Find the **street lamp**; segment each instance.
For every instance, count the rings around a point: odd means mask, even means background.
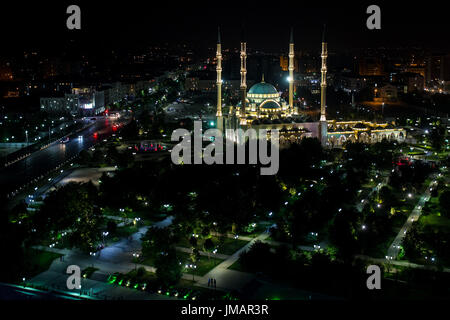
[[[96,252],[90,252],[90,256],[94,256],[95,257],[96,256]],[[92,263],[92,267],[94,268],[94,263]]]
[[[195,281],[195,278],[194,277],[195,275],[194,270],[198,267],[194,264],[195,265],[191,264],[187,265],[186,263],[185,268],[193,270],[192,271],[193,281]]]
[[[135,263],[135,271],[137,268],[137,260],[139,257],[140,256],[139,253],[133,253],[133,255]]]
[[[106,236],[110,233],[108,232],[104,232],[102,233],[103,239],[103,245],[105,242],[105,236]]]

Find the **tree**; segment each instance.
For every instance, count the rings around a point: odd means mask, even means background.
[[[358,229],[358,220],[359,214],[353,209],[344,209],[335,216],[334,221],[330,227],[330,240],[338,249],[338,255],[344,259],[351,259],[358,249],[358,239],[356,230]]]
[[[93,154],[92,159],[93,162],[98,164],[99,163],[103,162],[105,159],[104,160],[103,152],[100,150],[96,149]]]
[[[422,231],[419,222],[414,222],[407,232],[404,238],[403,243],[403,247],[406,255],[409,259],[421,257],[421,254],[424,249],[424,242],[422,236]]]
[[[115,221],[109,220],[107,223],[107,230],[110,234],[114,234],[116,232],[117,228],[117,223]]]
[[[33,221],[40,235],[44,235],[50,233],[56,233],[67,230],[77,231],[83,233],[83,237],[87,236],[96,238],[91,232],[95,233],[99,231],[99,226],[101,214],[98,208],[94,213],[94,204],[97,200],[97,188],[91,183],[68,183],[49,194],[45,199],[39,214],[34,215]],[[77,236],[73,237],[75,243],[84,246],[79,237],[82,234],[78,233]]]
[[[448,218],[450,218],[450,190],[446,190],[442,192],[439,198],[439,201],[440,211],[442,215]]]
[[[189,240],[189,242],[193,248],[196,248],[198,243],[197,238],[195,236],[191,236]]]
[[[138,136],[138,131],[139,131],[136,120],[134,119],[122,129],[121,134],[124,138],[127,138],[132,139]]]
[[[125,151],[121,153],[120,153],[118,157],[118,166],[122,168],[126,168],[130,166],[133,163],[134,159],[133,155],[129,152]]]
[[[208,252],[208,259],[210,259],[210,253],[214,248],[215,247],[213,242],[211,238],[206,238],[203,244],[203,247],[204,251]]]
[[[28,207],[25,201],[21,201],[16,205],[15,205],[11,211],[10,210],[8,219],[16,219],[21,218],[26,215],[27,215],[27,207]]]
[[[385,206],[388,208],[392,207],[395,203],[396,199],[395,196],[392,191],[388,186],[384,186],[380,189],[379,193],[379,197],[384,206]]]
[[[0,281],[7,282],[15,282],[25,275],[19,273],[23,272],[24,264],[24,252],[23,243],[24,233],[21,226],[16,223],[8,223],[6,215],[0,215],[0,250],[4,258],[0,264]]]
[[[439,151],[441,150],[445,140],[445,129],[443,126],[439,126],[434,129],[433,128],[429,134],[429,138],[428,139],[430,142],[433,148]]]
[[[79,156],[78,160],[79,164],[84,165],[88,164],[92,159],[91,155],[88,150],[83,150],[79,153]]]
[[[302,243],[305,235],[313,229],[315,229],[324,222],[323,217],[319,214],[321,206],[321,198],[319,192],[315,189],[310,188],[303,193],[302,197],[296,200],[288,214],[288,224],[292,238],[292,243],[294,247]]]
[[[260,241],[256,241],[246,252],[241,253],[240,258],[241,263],[246,270],[253,272],[259,272],[270,271],[270,266],[273,261],[273,255],[270,249],[270,245],[266,243]]]
[[[181,279],[182,273],[182,267],[177,257],[176,252],[174,248],[170,248],[170,249],[162,253],[158,254],[155,261],[156,275],[159,281],[165,285],[172,285],[177,283]]]
[[[151,257],[160,257],[161,253],[165,253],[170,252],[172,248],[174,243],[174,236],[170,228],[161,228],[153,227],[148,229],[146,233],[142,238],[142,252],[144,256]]]
[[[95,250],[96,243],[101,239],[101,235],[102,215],[98,207],[97,207],[92,210],[87,210],[81,211],[79,216],[73,226],[72,231],[70,235],[70,241],[74,246],[79,248],[85,252],[90,252],[91,250]]]
[[[113,145],[112,145],[108,147],[107,152],[107,157],[109,162],[112,163],[116,162],[119,157],[119,154],[116,147]]]
[[[195,248],[193,248],[191,253],[190,256],[190,261],[195,265],[197,262],[201,257],[199,250]]]

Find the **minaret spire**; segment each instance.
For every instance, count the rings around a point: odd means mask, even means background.
[[[290,37],[289,50],[289,68],[288,66],[289,74],[289,108],[291,113],[293,113],[293,101],[294,81],[294,55],[295,57],[294,48],[293,27],[291,27]]]
[[[322,60],[321,77],[321,97],[320,120],[319,124],[320,128],[320,138],[322,146],[327,146],[328,134],[327,132],[328,128],[328,124],[326,120],[326,89],[327,85],[326,81],[327,73],[327,67],[326,63],[327,55],[327,44],[325,41],[325,24],[322,36],[322,52],[321,56]]]
[[[216,68],[217,78],[216,82],[217,90],[217,114],[216,112],[217,120],[217,127],[222,130],[222,80],[221,76],[222,72],[222,61],[221,46],[220,27],[218,27],[218,33],[217,46],[216,55],[217,63]]]
[[[323,33],[322,38],[322,52],[321,56],[322,60],[321,77],[321,112],[320,121],[326,121],[326,89],[327,85],[326,81],[327,71],[327,67],[326,63],[327,57],[327,44],[325,41],[325,30],[326,26],[324,25]]]
[[[240,72],[241,80],[240,84],[241,96],[241,113],[244,117],[245,115],[246,103],[246,93],[247,89],[246,78],[247,71],[246,64],[247,55],[246,50],[246,39],[244,26],[243,25],[242,30],[240,48],[240,55],[241,65]]]

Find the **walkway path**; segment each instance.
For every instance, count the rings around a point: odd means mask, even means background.
[[[288,243],[272,240],[267,240],[267,239],[270,235],[270,234],[262,240],[259,241],[266,243],[275,246],[285,245],[290,246],[292,245]],[[313,251],[317,249],[312,246],[309,246],[299,245],[297,248],[304,251]],[[256,239],[255,237],[243,236],[239,236],[239,239],[242,240],[248,241],[252,241]],[[318,244],[321,248],[326,248],[326,242],[322,242]],[[224,235],[215,232],[210,233],[214,236],[220,237]],[[229,234],[225,235],[229,238],[233,238],[233,240],[235,236],[231,234]],[[265,234],[265,231],[264,233],[261,234]]]
[[[224,260],[229,258],[230,256],[228,255],[217,253],[214,254],[202,251],[198,251],[201,256],[207,256]],[[179,246],[175,247],[177,251],[188,253],[192,253],[192,249],[184,247],[180,247]]]
[[[408,261],[404,261],[392,260],[387,261],[386,259],[380,258],[374,258],[369,256],[361,255],[356,255],[355,258],[364,260],[369,261],[380,264],[387,263],[390,265],[402,266],[412,268],[428,270],[438,270],[438,266],[428,265],[423,265],[412,263]],[[450,268],[443,268],[442,271],[445,272],[449,273],[450,272]]]
[[[387,184],[389,180],[389,176],[388,176],[384,178],[383,182],[378,183],[375,187],[372,188],[372,189],[367,196],[366,199],[362,199],[364,200],[369,199],[372,194],[377,190],[380,190],[383,186],[387,185]],[[356,205],[357,210],[361,213],[363,209],[367,202],[368,201],[362,201],[364,202],[359,201]]]
[[[424,195],[421,196],[419,201],[415,208],[411,212],[409,216],[397,235],[389,247],[387,252],[386,259],[393,260],[397,259],[400,250],[400,246],[409,228],[412,226],[413,222],[417,221],[422,213],[422,209],[426,202],[429,200],[432,186],[436,184],[433,179],[426,189]],[[432,175],[431,178],[434,179],[437,175]]]
[[[43,246],[37,246],[34,248],[62,254],[64,255],[63,260],[55,259],[48,270],[27,281],[29,283],[57,290],[69,292],[80,292],[80,290],[75,290],[69,291],[66,286],[67,277],[66,270],[69,265],[77,265],[82,270],[88,267],[94,267],[100,270],[93,273],[91,279],[82,279],[82,289],[84,293],[89,292],[103,299],[121,298],[130,299],[169,299],[156,294],[147,293],[116,286],[112,286],[106,282],[108,275],[116,272],[127,273],[134,269],[142,267],[148,271],[153,273],[157,270],[153,267],[131,262],[133,258],[133,253],[141,251],[141,236],[146,232],[149,227],[145,226],[140,228],[138,232],[134,234],[128,239],[123,239],[101,250],[94,256],[89,256],[76,249],[71,250],[65,249],[50,248]],[[183,278],[190,280],[193,276],[186,274]],[[164,225],[167,221],[161,221],[159,225]]]
[[[241,253],[247,250],[257,241],[263,241],[269,237],[269,233],[264,232],[255,238],[252,238],[245,246],[238,250],[221,263],[214,268],[204,276],[197,279],[196,285],[204,287],[208,287],[208,279],[212,278],[216,279],[217,287],[218,289],[227,290],[238,290],[242,288],[246,284],[250,281],[255,278],[255,274],[253,274],[227,269],[232,265],[239,259]]]
[[[121,297],[141,299],[157,297],[140,297],[145,293],[141,292],[139,297],[125,293],[126,288],[116,289],[106,282],[108,275],[116,272],[127,273],[133,269],[142,267],[152,273],[156,272],[156,268],[133,262],[133,253],[139,253],[142,247],[141,238],[147,231],[149,226],[140,227],[138,232],[134,234],[128,239],[123,239],[101,250],[94,256],[89,256],[76,249],[60,249],[43,246],[35,246],[36,249],[50,251],[64,255],[62,261],[58,259],[53,262],[48,270],[28,281],[34,284],[65,290],[67,277],[66,270],[69,265],[78,265],[82,270],[88,267],[94,267],[100,270],[93,273],[90,279],[83,279],[83,290],[88,290],[97,295],[105,296],[109,299],[113,297]],[[225,260],[202,277],[195,276],[195,285],[208,288],[208,278],[215,278],[217,283],[217,289],[229,291],[242,289],[246,284],[255,278],[255,274],[227,269],[239,259],[241,253],[249,249],[257,240],[279,246],[283,243],[266,239],[271,235],[266,231],[254,238],[244,236],[239,238],[249,242],[231,255],[215,253],[213,257]],[[155,223],[154,227],[164,228],[171,224],[173,217],[167,217],[165,220]],[[177,251],[191,253],[191,248],[176,247]],[[187,280],[192,280],[192,274],[184,273],[182,277]],[[314,247],[298,246],[303,250],[314,251]],[[200,251],[201,256],[208,256],[207,252]],[[137,290],[127,290],[133,292]]]

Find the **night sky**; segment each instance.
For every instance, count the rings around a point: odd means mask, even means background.
[[[97,1],[73,1],[54,2],[44,1],[2,3],[0,17],[2,52],[13,52],[30,47],[51,50],[58,50],[66,39],[75,38],[83,45],[93,50],[106,47],[129,48],[166,41],[172,44],[186,43],[203,48],[214,46],[217,34],[217,24],[221,25],[224,47],[238,46],[241,30],[241,24],[245,24],[247,34],[248,46],[257,49],[268,51],[283,51],[289,38],[289,31],[291,24],[295,29],[295,41],[298,48],[313,49],[320,45],[322,26],[326,22],[329,47],[338,50],[360,47],[415,45],[448,50],[450,25],[444,1],[439,2],[425,1],[420,6],[414,1],[396,1],[395,5],[387,3],[368,1],[359,2],[337,1],[332,2],[306,1],[217,1],[185,1],[181,3],[174,1]],[[82,31],[68,31],[65,26],[67,17],[66,9],[69,4],[80,4],[82,15]],[[366,28],[366,7],[371,4],[377,4],[381,7],[382,19],[382,30],[373,31]]]

